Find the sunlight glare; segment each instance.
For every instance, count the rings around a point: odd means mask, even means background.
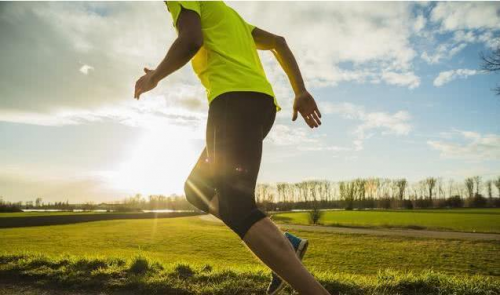
[[[169,125],[167,126],[163,125],[146,130],[144,135],[135,145],[116,173],[110,179],[110,185],[115,189],[133,194],[140,193],[146,196],[153,194],[158,194],[169,195],[172,193],[183,194],[184,183],[195,163],[197,156],[201,151],[196,151],[192,142],[190,141],[188,128]]]

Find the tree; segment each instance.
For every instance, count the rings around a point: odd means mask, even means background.
[[[354,193],[355,195],[354,183],[349,181],[343,181],[339,183],[340,199],[344,202],[344,206],[346,210],[352,210],[354,206]]]
[[[493,182],[492,180],[488,180],[486,183],[487,190],[488,196],[488,197],[490,200],[491,201],[493,197]]]
[[[398,197],[401,202],[404,198],[404,195],[407,184],[407,180],[403,178],[396,181],[396,184],[398,188]]]
[[[427,187],[427,189],[429,193],[429,199],[432,200],[433,192],[435,186],[437,182],[437,179],[432,177],[428,177],[430,178],[425,179],[425,183]]]
[[[269,186],[270,185],[266,184],[262,183],[264,184],[259,184],[257,187],[257,202],[261,204],[262,204],[266,201],[267,197],[267,193]]]
[[[454,180],[452,179],[450,179],[448,183],[448,197],[452,197],[454,194]]]
[[[472,178],[474,179],[473,180],[476,188],[476,193],[474,194],[478,195],[479,195],[479,194],[481,190],[481,182],[482,180],[480,176],[476,176]]]
[[[481,54],[481,58],[483,62],[481,67],[483,71],[495,73],[500,72],[500,45],[497,45],[499,46],[488,55]],[[495,91],[497,95],[500,95],[500,85],[493,90]]]
[[[469,198],[473,198],[474,194],[474,182],[473,178],[466,178],[465,181],[465,185],[467,190],[468,196]]]
[[[286,187],[286,183],[279,182],[281,183],[277,183],[276,188],[277,188],[278,198],[278,202],[281,202],[283,205],[285,201],[286,192],[285,191]]]
[[[500,196],[500,175],[495,181],[494,179],[494,183],[497,188],[497,189],[499,193],[499,198]]]

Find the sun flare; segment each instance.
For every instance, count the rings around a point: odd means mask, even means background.
[[[146,131],[142,138],[139,139],[130,150],[129,155],[122,163],[115,173],[110,177],[110,184],[112,188],[130,193],[140,193],[144,195],[159,194],[168,195],[172,193],[183,194],[184,183],[194,165],[197,158],[197,153],[202,152],[196,150],[191,138],[187,135],[190,131],[185,128],[177,126],[163,126],[150,129]]]

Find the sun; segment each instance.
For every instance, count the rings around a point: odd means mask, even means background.
[[[116,171],[110,178],[110,185],[113,189],[126,192],[132,194],[139,193],[145,195],[159,194],[168,195],[172,193],[183,194],[184,183],[194,165],[201,150],[195,149],[192,139],[189,135],[192,130],[178,126],[173,125],[167,126],[163,125],[145,130],[144,135],[130,148],[128,157],[124,160]]]

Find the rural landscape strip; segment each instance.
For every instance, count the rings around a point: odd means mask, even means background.
[[[353,234],[379,235],[388,236],[402,236],[427,238],[450,239],[477,240],[483,240],[500,241],[500,234],[486,233],[472,233],[448,231],[415,230],[409,229],[384,229],[364,228],[348,227],[344,226],[340,227],[335,226],[307,225],[290,224],[284,223],[279,223],[279,227],[283,229],[289,229],[307,231],[328,232],[332,233]],[[199,216],[202,220],[219,223],[223,222],[209,214],[206,214]]]
[[[363,228],[347,227],[325,226],[313,226],[289,224],[280,224],[281,228],[308,231],[318,231],[335,233],[356,234],[382,235],[385,236],[399,236],[416,237],[427,238],[450,239],[480,240],[487,240],[500,241],[500,234],[476,233],[457,232],[449,231],[436,231],[424,230],[402,229],[377,229]]]
[[[128,219],[145,219],[160,218],[183,217],[199,215],[201,213],[191,212],[169,212],[167,213],[125,213],[121,214],[117,213],[88,214],[62,215],[38,216],[26,217],[5,217],[0,219],[0,228],[9,228],[24,227],[41,226],[60,225],[107,220]]]

